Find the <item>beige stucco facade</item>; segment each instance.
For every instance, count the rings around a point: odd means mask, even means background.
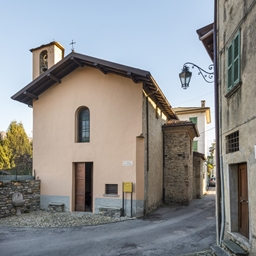
[[[120,199],[122,195],[122,182],[133,182],[135,191],[133,197],[137,200],[143,200],[143,181],[140,176],[143,170],[140,166],[137,173],[136,165],[139,165],[136,156],[141,161],[144,156],[141,152],[144,145],[137,138],[142,132],[142,84],[134,84],[131,80],[114,75],[105,76],[100,71],[89,68],[82,68],[75,71],[63,79],[61,84],[55,85],[39,96],[41,98],[33,103],[34,139],[34,168],[38,177],[42,182],[41,192],[42,198],[49,196],[62,196],[70,199],[67,208],[74,211],[72,180],[74,180],[74,162],[93,162],[93,184],[94,206],[96,198],[104,198],[105,191],[105,184],[118,184],[118,195],[115,199]],[[83,106],[89,107],[90,113],[90,143],[76,143],[76,114],[78,109]],[[123,161],[132,161],[132,166],[123,166]],[[136,186],[136,178],[141,179],[142,186]]]

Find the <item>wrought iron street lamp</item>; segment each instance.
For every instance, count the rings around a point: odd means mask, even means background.
[[[189,87],[189,83],[192,76],[192,72],[189,71],[189,69],[188,65],[191,65],[193,69],[195,67],[197,68],[199,72],[198,75],[201,75],[207,83],[211,83],[214,82],[214,72],[210,72],[206,71],[195,64],[190,62],[188,62],[183,65],[183,67],[182,71],[179,75],[181,83],[181,85],[183,89],[187,89]],[[207,68],[210,70],[214,69],[213,68],[213,64],[212,64]]]

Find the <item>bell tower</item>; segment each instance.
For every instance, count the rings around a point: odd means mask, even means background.
[[[34,79],[41,75],[58,62],[64,58],[64,47],[60,44],[57,42],[53,41],[48,44],[42,45],[41,46],[36,48],[30,49],[33,55],[33,64],[32,62],[33,70],[33,76],[32,78]]]

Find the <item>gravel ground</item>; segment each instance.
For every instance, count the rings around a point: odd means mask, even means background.
[[[121,217],[112,217],[104,216],[99,214],[95,214],[80,212],[58,212],[54,213],[46,211],[40,211],[36,211],[22,214],[18,216],[14,215],[10,216],[11,217],[0,218],[0,226],[19,227],[34,227],[38,228],[49,227],[70,227],[79,226],[96,225],[109,223],[114,222],[118,222],[130,219],[134,219],[135,218]]]

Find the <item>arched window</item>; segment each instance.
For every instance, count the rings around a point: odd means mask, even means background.
[[[84,107],[80,109],[78,113],[78,142],[89,142],[90,140],[90,113],[88,108],[86,107]]]
[[[40,74],[41,74],[48,70],[48,54],[47,50],[45,50],[41,52],[40,55]]]

